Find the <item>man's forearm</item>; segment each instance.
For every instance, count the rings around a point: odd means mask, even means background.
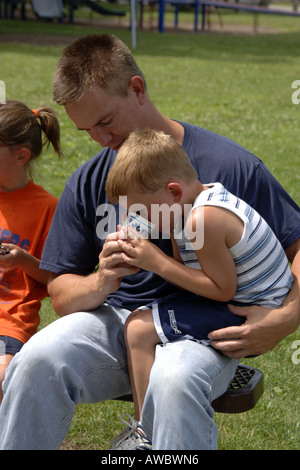
[[[134,266],[130,266],[123,262],[120,248],[117,241],[115,233],[107,237],[102,251],[99,257],[99,270],[87,276],[83,276],[74,274],[64,274],[52,277],[48,283],[48,291],[52,301],[53,307],[57,314],[62,316],[79,311],[87,311],[92,310],[100,306],[106,299],[108,295],[119,289],[121,281],[125,276],[131,275],[136,273],[140,270]]]
[[[86,276],[82,276],[74,274],[64,274],[51,278],[48,284],[48,291],[51,298],[54,309],[58,315],[62,316],[79,311],[87,311],[95,309],[104,302],[109,293],[109,292],[101,288],[99,273],[97,272]]]
[[[290,304],[291,309],[294,313],[294,318],[291,318],[290,322],[291,328],[291,333],[295,331],[299,327],[300,323],[300,251],[299,247],[300,243],[299,241],[293,246],[297,245],[298,249],[295,254],[292,261],[291,270],[294,278],[294,282],[291,290],[285,301],[284,305]]]

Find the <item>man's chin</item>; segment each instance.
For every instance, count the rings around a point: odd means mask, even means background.
[[[118,151],[121,147],[124,141],[124,139],[120,144],[114,147],[113,146],[113,150]]]

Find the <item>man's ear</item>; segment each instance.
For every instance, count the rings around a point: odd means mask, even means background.
[[[166,187],[167,191],[169,191],[172,195],[174,202],[174,203],[178,203],[181,201],[183,194],[183,189],[181,184],[177,182],[170,182],[172,183],[168,183]]]
[[[21,149],[16,150],[17,156],[17,161],[16,159],[17,165],[22,166],[26,164],[29,160],[31,156],[31,153],[29,149],[25,147],[19,148]]]
[[[128,88],[134,92],[137,97],[140,103],[140,104],[144,104],[144,103],[146,99],[146,92],[144,83],[143,79],[139,76],[135,76],[130,79]]]

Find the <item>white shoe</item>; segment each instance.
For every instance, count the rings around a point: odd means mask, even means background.
[[[151,442],[148,438],[140,423],[127,414],[125,414],[120,417],[121,420],[127,427],[111,442],[109,450],[152,450],[152,446]],[[124,417],[128,418],[125,421]]]

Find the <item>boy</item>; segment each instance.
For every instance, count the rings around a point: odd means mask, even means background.
[[[168,232],[172,240],[174,258],[170,257],[149,241],[139,236],[138,232],[125,228],[124,240],[119,239],[118,243],[124,252],[122,256],[124,262],[154,273],[183,289],[166,302],[162,299],[135,311],[128,317],[125,327],[125,335],[128,357],[128,364],[135,406],[135,419],[139,422],[151,370],[155,356],[155,345],[183,338],[205,340],[210,331],[232,324],[241,324],[241,318],[229,313],[199,309],[199,295],[221,302],[235,302],[239,304],[256,304],[273,308],[282,304],[292,285],[293,279],[285,253],[277,238],[263,218],[245,202],[230,193],[219,183],[202,184],[182,147],[164,133],[150,130],[132,132],[120,149],[106,181],[106,192],[111,202],[118,202],[120,197],[127,195],[127,207],[137,207],[142,216],[157,224],[164,233]],[[182,217],[188,206],[189,210],[183,231],[181,225]],[[167,213],[169,228],[164,217]]]

